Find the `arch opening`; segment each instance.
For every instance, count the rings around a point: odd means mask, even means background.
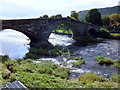
[[[97,33],[95,29],[93,28],[92,28],[88,30],[88,32],[92,37],[96,37]]]
[[[55,45],[66,46],[70,45],[76,41],[74,40],[73,39],[73,32],[70,27],[64,24],[61,24],[59,25],[52,31],[51,32],[49,36],[49,37],[48,41],[55,46]]]
[[[27,53],[30,46],[28,45],[30,42],[29,38],[24,34],[15,30],[11,29],[5,29],[2,31],[0,31],[0,43],[1,41],[0,48],[0,55],[7,55],[10,57],[8,58],[15,59],[19,59],[24,58],[26,53]]]

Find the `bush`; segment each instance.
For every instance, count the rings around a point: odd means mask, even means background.
[[[101,28],[101,30],[97,33],[96,37],[103,38],[112,38],[111,34],[110,33],[107,29],[103,28]]]
[[[85,61],[83,60],[79,60],[77,61],[76,61],[72,63],[73,65],[73,67],[77,67],[80,68],[82,64],[85,64]]]
[[[108,80],[104,78],[103,75],[99,75],[99,76],[95,73],[91,74],[93,73],[85,73],[87,74],[82,74],[78,77],[80,82],[87,83],[92,83],[96,81],[102,82]]]
[[[110,78],[111,83],[112,82],[115,82],[120,83],[120,75],[115,73],[113,73]]]
[[[70,69],[62,67],[60,67],[57,65],[49,61],[40,61],[40,63],[33,63],[33,60],[31,59],[20,60],[16,61],[8,59],[10,60],[8,62],[7,60],[4,64],[0,63],[0,65],[4,68],[0,68],[0,71],[2,71],[2,73],[0,73],[1,77],[3,83],[1,84],[0,84],[1,86],[15,80],[19,80],[20,81],[26,86],[29,88],[67,88],[67,87],[71,88],[75,87],[79,87],[79,84],[78,83],[74,81],[66,80],[64,80],[69,78],[70,70]],[[11,70],[7,68],[7,66],[11,66],[12,68],[16,70],[16,72],[11,72]]]
[[[120,69],[120,59],[116,59],[118,60],[114,61],[114,66],[119,69]]]
[[[4,56],[0,55],[0,58],[2,62],[3,63],[9,59],[10,58],[6,55]]]
[[[74,60],[82,60],[82,57],[74,57]]]
[[[104,65],[102,64],[108,65],[113,64],[114,61],[112,59],[103,57],[101,56],[99,56],[94,59],[97,60],[99,64]]]

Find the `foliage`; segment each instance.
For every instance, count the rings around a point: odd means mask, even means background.
[[[110,15],[110,19],[116,22],[120,22],[120,13],[118,13]]]
[[[79,14],[75,11],[71,11],[71,18],[74,19],[78,20],[79,18],[78,19]]]
[[[111,78],[110,76],[110,81],[113,82],[115,82],[120,83],[120,75],[116,73],[112,73]]]
[[[116,59],[118,60],[114,61],[114,66],[119,69],[120,69],[120,59]]]
[[[77,60],[72,63],[73,65],[73,67],[77,67],[80,68],[82,64],[83,64],[87,63],[83,60],[82,61],[82,57],[74,57],[75,60]]]
[[[42,16],[39,17],[42,18],[48,18],[50,17],[46,14]]]
[[[62,18],[62,15],[60,14],[56,14],[58,15],[53,15],[49,18]]]
[[[102,20],[100,12],[96,9],[93,9],[89,10],[89,11],[86,17],[85,16],[85,21],[92,24],[101,26],[102,24]]]
[[[83,82],[84,83],[89,83],[87,82],[92,83],[95,81],[97,81],[102,82],[107,80],[102,76],[104,75],[99,75],[99,76],[95,73],[91,74],[93,73],[87,73],[85,74],[81,74],[79,77],[79,81]]]
[[[110,24],[110,20],[109,16],[103,16],[102,20],[103,26],[109,26]]]
[[[2,68],[0,68],[0,72],[1,70],[0,76],[2,74],[2,81],[3,83],[1,85],[17,80],[21,81],[23,84],[29,88],[55,88],[62,87],[60,88],[65,87],[63,88],[70,87],[68,88],[73,87],[79,87],[79,84],[74,81],[70,81],[65,79],[69,79],[70,69],[68,68],[59,67],[58,65],[48,61],[40,61],[40,63],[36,63],[34,62],[33,64],[33,59],[17,60],[19,61],[15,60],[12,60],[8,59],[7,61],[2,64],[1,62],[0,65],[2,65]],[[15,72],[11,72],[11,69],[8,68],[8,66],[12,66],[16,71]]]
[[[116,36],[120,37],[120,33],[111,33],[112,36]]]
[[[62,18],[62,15],[60,14],[58,14],[54,17],[57,18]]]
[[[115,33],[120,33],[120,24],[118,25],[113,24],[113,25],[108,28],[110,32]]]
[[[91,74],[93,73],[88,73],[84,74],[81,74],[79,77],[79,81],[83,83],[83,87],[86,88],[118,88],[118,84],[119,86],[118,81],[118,76],[120,76],[120,75],[116,74],[113,74],[110,79],[104,78],[104,76],[102,75],[98,75],[95,73]],[[113,76],[114,75],[116,76]]]
[[[120,69],[120,59],[115,60],[109,59],[111,58],[107,58],[100,56],[93,58],[98,61],[99,64],[103,65],[103,64],[107,65],[111,65],[111,64],[115,66],[116,68]]]
[[[74,67],[80,68],[82,64],[85,64],[85,61],[81,60],[77,60],[79,61],[75,61],[71,64],[73,64],[73,68]]]
[[[68,34],[72,34],[72,31],[64,24],[62,24],[58,26],[59,27],[52,32],[57,33]]]
[[[97,37],[102,38],[112,38],[111,34],[110,34],[109,30],[105,29],[106,28],[101,28],[99,32],[97,33]]]
[[[63,53],[68,51],[64,50],[62,50],[62,48],[57,47],[56,45],[55,47],[48,49],[50,48],[46,49],[48,48],[31,48],[29,49],[29,53],[26,54],[26,58],[29,58],[36,59],[42,56],[49,56],[53,57],[63,54]]]
[[[69,50],[68,49],[67,55],[67,59],[71,59],[71,54]]]
[[[101,57],[103,56],[99,56],[94,59],[97,60],[99,64],[104,65],[102,64],[108,65],[113,64],[113,60],[109,58]]]
[[[39,63],[35,62],[35,60],[31,59],[24,59],[16,60],[12,60],[8,58],[6,58],[4,62],[5,63],[0,63],[1,68],[0,69],[0,77],[1,75],[0,86],[1,86],[14,81],[17,80],[21,81],[25,86],[30,89],[39,88],[118,88],[118,86],[120,79],[120,75],[118,74],[113,73],[110,79],[104,78],[103,75],[98,75],[94,73],[93,74],[91,73],[82,74],[76,79],[78,80],[68,80],[70,75],[70,69],[68,68],[61,67],[56,64],[53,63],[49,61],[45,61],[41,60],[40,61]],[[13,67],[14,71],[15,70],[17,71],[13,72],[12,73],[11,69],[7,68],[10,66]],[[82,58],[77,58],[76,56],[76,59],[80,59]],[[119,60],[115,62],[120,62]],[[4,56],[1,57],[5,58]]]
[[[64,34],[72,34],[72,31],[71,30],[67,30],[57,29],[53,31],[53,33]]]
[[[74,60],[82,60],[82,57],[74,57]]]

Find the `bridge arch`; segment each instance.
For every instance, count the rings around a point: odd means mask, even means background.
[[[21,32],[26,35],[30,39],[32,44],[30,45],[38,45],[43,44],[48,42],[48,39],[52,31],[56,29],[60,24],[64,24],[70,28],[72,30],[73,34],[73,39],[79,42],[79,41],[82,42],[87,41],[86,36],[83,34],[88,31],[92,34],[94,33],[91,29],[89,30],[90,27],[95,28],[96,28],[96,26],[86,23],[79,21],[69,18],[50,18],[44,19],[36,18],[34,19],[25,19],[9,20],[2,20],[2,29],[13,29],[17,31]]]
[[[88,34],[92,36],[92,37],[96,37],[97,33],[97,32],[95,28],[91,28],[88,30]]]
[[[76,24],[70,21],[64,20],[62,21],[56,21],[58,22],[54,23],[54,27],[52,27],[47,31],[48,33],[46,35],[46,39],[48,40],[50,35],[52,32],[54,30],[58,28],[58,26],[63,24],[68,27],[68,30],[69,28],[72,32],[72,37],[74,40],[79,33],[79,29],[76,25]]]

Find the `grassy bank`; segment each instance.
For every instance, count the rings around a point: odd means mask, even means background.
[[[7,57],[3,56],[1,56],[2,58],[2,63],[0,63],[1,68],[0,69],[0,77],[1,75],[0,86],[1,86],[10,82],[17,80],[21,81],[22,83],[30,89],[35,88],[118,88],[118,86],[120,79],[118,74],[113,74],[110,79],[105,78],[103,75],[91,74],[93,73],[82,74],[77,78],[71,81],[70,79],[69,81],[70,73],[70,69],[68,68],[61,67],[56,64],[53,63],[48,61],[40,61],[40,63],[36,63],[35,64],[34,59],[28,59],[16,60],[12,60]],[[81,58],[76,58],[76,60],[79,60]]]
[[[116,37],[120,37],[120,33],[111,33],[112,36]]]
[[[54,33],[64,34],[68,34],[72,35],[72,31],[71,30],[67,30],[57,29],[52,32]]]
[[[66,50],[59,46],[55,46],[51,48],[30,48],[28,53],[26,54],[26,58],[38,59],[39,58],[47,56],[47,57],[50,56],[48,57],[53,57],[61,55],[64,53],[68,52],[68,50]]]

